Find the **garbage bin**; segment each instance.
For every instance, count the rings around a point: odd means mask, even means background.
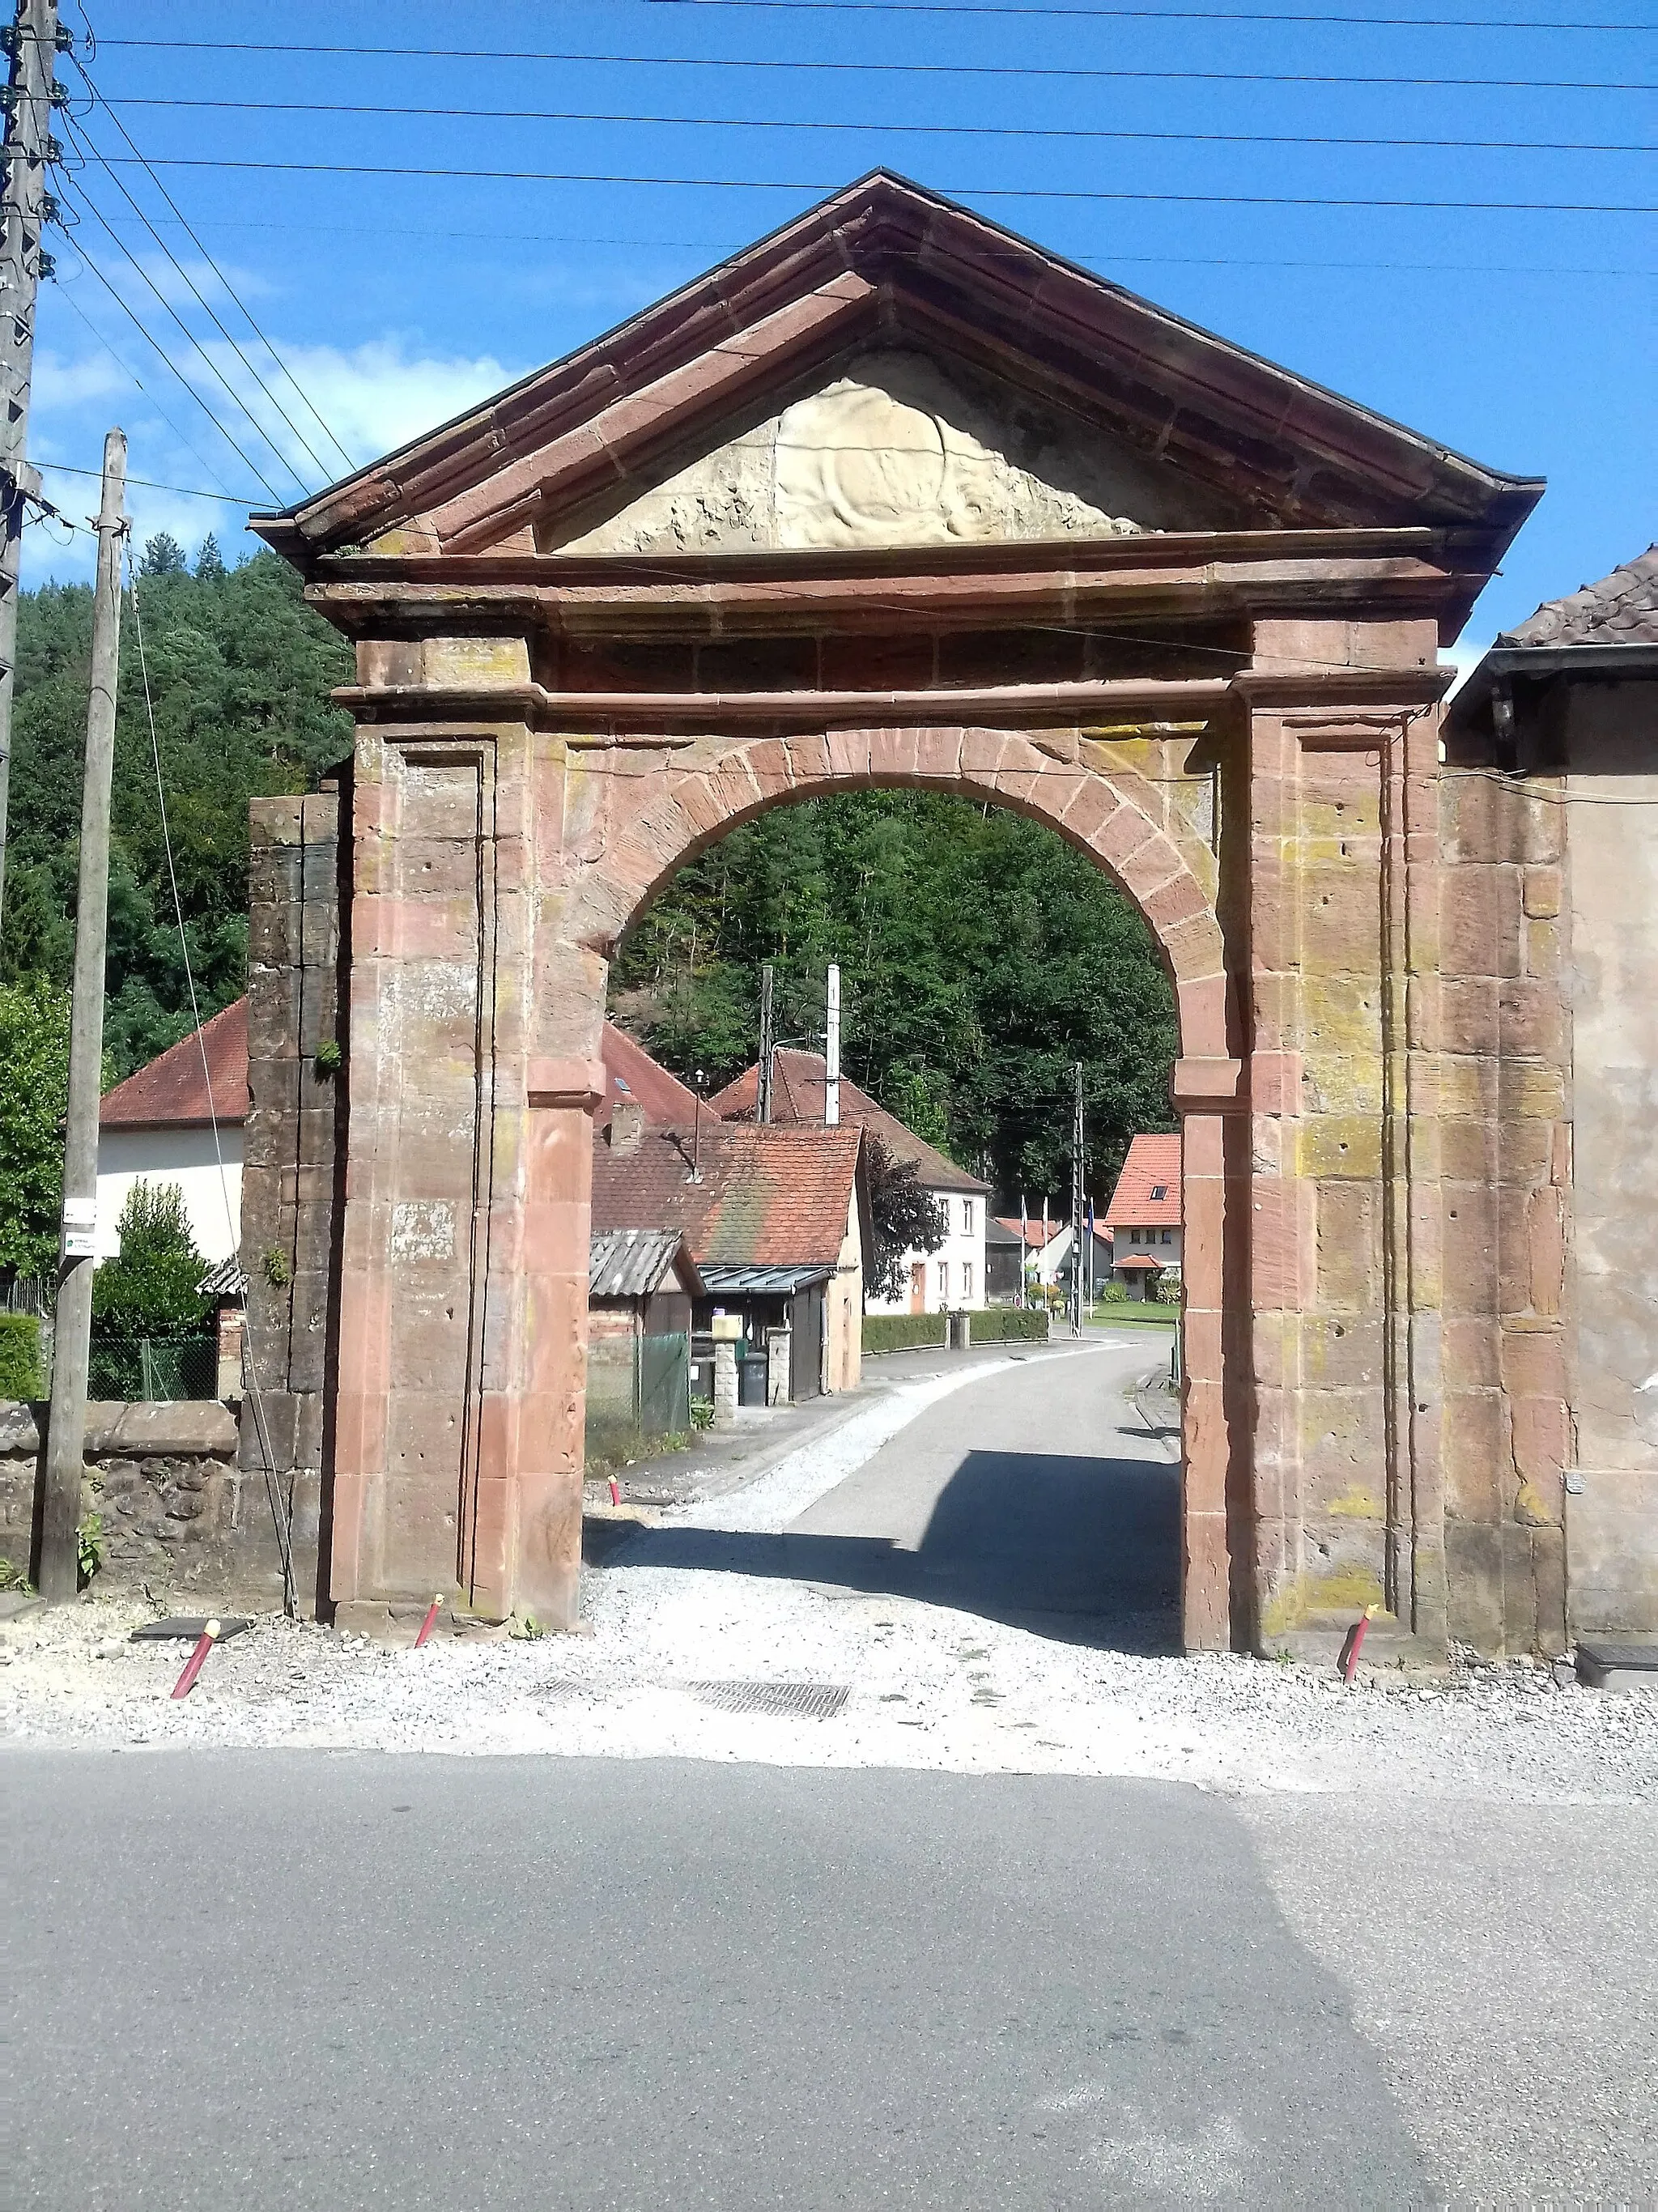
[[[764,1407],[767,1402],[768,1357],[763,1353],[744,1353],[738,1359],[738,1401],[740,1406]]]

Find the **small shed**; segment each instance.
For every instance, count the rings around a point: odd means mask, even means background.
[[[763,1363],[763,1395],[758,1374],[750,1403],[799,1403],[823,1393],[829,1330],[827,1293],[837,1271],[826,1264],[792,1266],[706,1262],[702,1270],[708,1300],[698,1307],[698,1328],[711,1334],[715,1311],[740,1316],[743,1327],[739,1362]]]
[[[588,1342],[621,1336],[689,1335],[694,1301],[704,1295],[704,1285],[681,1231],[674,1228],[610,1230],[593,1236],[590,1242]]]

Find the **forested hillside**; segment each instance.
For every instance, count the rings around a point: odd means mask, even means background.
[[[937,795],[864,793],[786,807],[738,831],[680,873],[629,937],[613,981],[612,1011],[675,1071],[723,1082],[755,1057],[761,961],[779,963],[779,1039],[822,1032],[825,964],[838,957],[845,977],[847,1072],[912,1126],[993,1179],[1006,1199],[1066,1201],[1072,1063],[1084,1061],[1095,1192],[1103,1197],[1133,1131],[1168,1127],[1167,1076],[1175,1042],[1172,998],[1139,915],[1095,869],[1048,832],[1009,814]],[[349,648],[306,608],[295,573],[269,552],[227,572],[209,540],[193,574],[171,539],[147,546],[138,591],[179,882],[203,1014],[233,1000],[246,982],[247,803],[252,794],[307,788],[349,745],[350,722],[329,705],[330,687],[350,678]],[[69,982],[92,595],[74,585],[23,595],[1,981]],[[106,1050],[112,1080],[186,1032],[190,1017],[161,836],[131,607],[124,620],[114,787]]]
[[[350,649],[305,607],[295,573],[270,552],[227,571],[210,538],[192,574],[172,538],[158,538],[145,548],[139,586],[141,615],[180,893],[203,1015],[235,998],[246,981],[247,803],[252,794],[305,789],[350,745],[350,721],[329,705],[330,687],[350,679]],[[92,611],[89,586],[47,586],[21,598],[3,934],[0,936],[0,977],[15,982],[43,974],[62,987],[70,980]],[[131,603],[124,612],[113,785],[106,1050],[110,1074],[123,1077],[189,1030],[188,1002],[167,869]]]
[[[760,963],[778,963],[777,1037],[817,1039],[824,1024],[824,968],[834,958],[843,968],[844,1071],[910,1126],[991,1180],[1009,1205],[1048,1197],[1068,1206],[1073,1064],[1084,1062],[1092,1190],[1103,1200],[1134,1131],[1169,1128],[1168,1077],[1176,1041],[1173,997],[1140,916],[1096,867],[1047,830],[1008,812],[946,796],[902,792],[858,794],[786,805],[734,832],[677,874],[628,938],[612,977],[612,1012],[677,1073],[724,1082],[756,1057]]]

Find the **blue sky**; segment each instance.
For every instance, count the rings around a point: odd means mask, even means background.
[[[1406,0],[1400,12],[1479,20],[1471,28],[879,9],[719,5],[706,0],[500,0],[485,10],[411,0],[88,0],[99,46],[88,68],[108,110],[72,106],[67,132],[115,161],[124,126],[319,412],[359,463],[591,337],[877,163],[906,172],[1200,324],[1500,468],[1547,476],[1551,489],[1472,619],[1464,649],[1643,549],[1654,536],[1653,222],[1646,214],[1206,204],[1011,194],[1265,195],[1287,198],[1652,204],[1653,136],[1654,18],[1621,0]],[[32,450],[66,514],[90,513],[94,487],[49,464],[94,468],[109,424],[128,430],[133,477],[240,495],[241,507],[134,487],[136,527],[240,549],[246,507],[325,477],[272,409],[121,195],[124,184],[331,470],[336,455],[141,169],[90,162],[65,174],[64,202],[81,214],[40,304]],[[368,163],[746,183],[515,182],[165,165],[167,161]],[[477,60],[224,51],[187,41],[339,46],[493,47]],[[264,443],[96,219],[104,216],[277,445]],[[85,574],[88,541],[29,530],[25,581]],[[538,111],[528,119],[325,113],[324,103]],[[1008,133],[1236,133],[1284,143]],[[1493,18],[1625,23],[1620,32],[1495,27]],[[235,453],[168,365],[181,368],[244,448]],[[1429,138],[1441,147],[1316,145],[1315,138]],[[138,333],[87,263],[94,262],[161,348]],[[504,61],[501,49],[610,58]],[[1549,151],[1554,143],[1643,147],[1639,152]],[[542,120],[540,113],[716,120]],[[1328,76],[1336,82],[1233,82],[1243,77]],[[147,105],[154,101],[261,102],[260,107]],[[1288,13],[1309,0],[1258,0]]]

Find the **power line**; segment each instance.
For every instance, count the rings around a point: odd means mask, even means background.
[[[213,492],[131,476],[125,479],[127,483],[234,507],[253,508],[258,502],[252,498],[240,498],[222,492]],[[98,477],[100,471],[61,462],[43,460],[39,465],[43,470],[60,471],[83,477]]]
[[[1112,253],[1102,257],[1113,265],[1229,267],[1261,267],[1362,272],[1370,271],[1529,276],[1569,276],[1646,279],[1658,275],[1658,270],[1549,264],[1450,264],[1364,260],[1294,259],[1260,257]],[[510,244],[521,243],[708,252],[726,255],[739,249],[744,240],[730,238],[666,239],[613,234],[527,233],[375,224],[374,238],[410,237]],[[224,230],[263,230],[314,235],[314,226],[262,221],[224,221],[208,222],[203,227]]]
[[[321,477],[326,479],[332,472],[315,453],[307,440],[294,422],[237,341],[204,297],[189,271],[179,259],[140,204],[135,198],[107,160],[87,135],[83,122],[77,128],[74,135],[78,147],[83,152],[89,152],[106,171],[118,191],[167,258],[168,263],[186,285],[196,300],[235,354],[237,358],[253,380],[258,389],[270,403],[295,437]],[[258,419],[240,397],[238,401],[273,453],[276,453],[289,472],[303,486],[304,481]],[[114,235],[112,227],[100,215],[99,219],[106,231]],[[229,390],[228,380],[222,376],[220,380]],[[217,268],[208,256],[209,266]]]
[[[96,263],[82,246],[80,251],[82,263],[104,287],[146,343],[185,389],[262,486],[270,498],[280,501],[280,496],[269,483],[263,472],[246,453],[181,369],[149,331]],[[151,283],[141,266],[116,234],[112,230],[110,234],[126,258],[148,283]],[[88,210],[96,216],[98,211],[88,202]],[[151,283],[152,292],[158,289]],[[162,297],[163,307],[167,305]],[[157,298],[162,298],[157,290]],[[197,343],[197,351],[202,350]]]
[[[404,118],[522,121],[751,130],[877,132],[885,135],[982,137],[999,138],[1315,146],[1424,149],[1651,155],[1658,149],[1649,142],[1565,142],[1209,131],[1117,130],[1083,127],[884,122],[876,119],[824,119],[399,105],[379,103],[210,100],[160,96],[135,96],[103,103],[109,106],[339,115],[381,115]]]
[[[348,468],[354,466],[351,457],[308,395],[299,384],[293,373],[222,269],[218,266],[161,182],[141,152],[125,125],[108,101],[103,99],[79,58],[72,57],[76,66],[92,94],[111,114],[111,118],[132,155],[139,158],[158,191],[229,297],[234,301],[258,339]],[[331,473],[264,382],[262,379],[257,380],[300,441],[311,459],[325,477]],[[257,379],[258,375],[238,345],[237,353]],[[235,342],[214,313],[214,321],[234,346]],[[143,217],[154,234],[154,225],[147,215]]]
[[[896,76],[966,76],[1002,78],[1314,84],[1367,87],[1650,92],[1658,87],[1625,80],[1598,81],[1261,72],[994,64],[924,63],[579,52],[549,50],[457,49],[203,40],[106,40],[100,45],[191,51],[337,57],[370,59],[400,58],[628,66],[762,70]]]
[[[1182,9],[1145,9],[1113,7],[1009,4],[1007,0],[987,0],[987,4],[958,5],[957,0],[655,0],[655,4],[841,15],[870,13],[1055,18],[1061,19],[1280,22],[1356,27],[1533,30],[1634,34],[1647,27],[1633,24],[1503,19],[1453,19],[1395,16],[1331,15],[1280,12]]]
[[[1658,213],[1658,207],[1643,204],[1475,200],[1344,196],[1218,193],[950,185],[935,188],[954,198],[1084,202],[1455,211],[1637,215]],[[844,181],[650,175],[628,173],[555,172],[507,169],[465,169],[447,166],[254,161],[233,158],[157,156],[158,166],[240,172],[402,177],[451,180],[590,184],[775,191],[830,193],[844,190]]]
[[[195,459],[206,474],[216,480],[216,472],[153,395],[134,369],[122,357],[86,315],[59,278],[55,296],[62,299],[103,349],[147,399],[186,451]],[[83,264],[112,291],[94,264],[83,253],[81,257]],[[222,497],[229,504],[241,504],[222,491],[219,494],[201,493],[195,495],[210,498]],[[154,346],[154,343],[139,325],[141,334]],[[42,463],[42,466],[59,466],[67,465]],[[101,471],[76,471],[100,475]]]

